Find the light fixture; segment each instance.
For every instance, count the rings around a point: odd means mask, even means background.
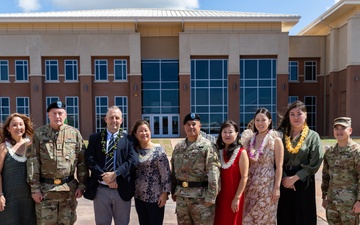
[[[84,91],[88,91],[88,86],[89,85],[85,84],[84,84],[83,88],[84,86]]]
[[[38,87],[36,83],[33,87],[34,92],[35,91],[38,91]]]
[[[236,90],[237,84],[235,82],[232,87],[233,90]]]
[[[282,86],[282,90],[285,90],[286,86],[283,82]]]
[[[186,92],[187,88],[187,84],[185,82],[183,85],[183,90],[185,90]]]
[[[134,88],[133,86],[135,92],[136,90],[137,92],[137,84],[134,84]]]

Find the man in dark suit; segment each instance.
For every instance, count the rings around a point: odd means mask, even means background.
[[[85,154],[87,166],[91,171],[91,176],[88,181],[86,190],[84,194],[85,198],[93,200],[95,217],[95,221],[97,225],[111,225],[113,217],[116,225],[125,225],[129,224],[130,217],[131,199],[133,196],[135,189],[132,172],[138,161],[138,157],[127,134],[120,130],[120,126],[123,120],[121,111],[116,105],[109,108],[105,117],[107,128],[98,133],[92,134],[89,138],[89,143]]]

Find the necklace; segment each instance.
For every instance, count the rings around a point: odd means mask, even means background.
[[[145,150],[145,148],[143,148],[139,149],[139,154],[138,152],[139,158],[139,162],[141,163],[146,161],[152,157],[156,148],[157,148],[161,145],[157,144],[154,144],[152,148],[143,156],[140,154],[140,150]]]
[[[16,154],[16,150],[15,152],[13,149],[14,146],[9,142],[7,141],[5,142],[9,153],[12,158],[19,162],[26,162],[27,160],[27,156],[26,158],[25,154],[21,155]],[[27,145],[27,141],[26,140],[24,144]],[[26,150],[26,145],[25,148]]]
[[[290,137],[285,134],[285,146],[288,152],[293,154],[297,154],[303,143],[305,139],[309,132],[309,127],[306,125],[305,125],[301,133],[301,136],[298,142],[295,147],[294,149],[290,140]]]
[[[262,141],[260,147],[258,149],[254,149],[255,144],[256,140],[256,135],[257,137],[258,133],[254,133],[254,134],[251,139],[249,149],[249,158],[254,161],[257,161],[260,155],[261,156],[263,154],[263,150],[265,146],[267,143],[268,137],[269,139],[269,134],[272,132],[269,130]]]
[[[110,155],[108,156],[113,157],[114,153],[114,151],[117,147],[117,146],[119,139],[123,137],[122,134],[122,129],[120,128],[116,137],[115,138],[114,144],[110,150],[106,151],[106,145],[107,141],[106,138],[107,130],[106,128],[102,130],[101,134],[101,138],[102,152],[106,155]]]
[[[225,162],[223,154],[224,152],[225,151],[221,149],[220,152],[221,167],[224,169],[228,169],[233,164],[240,149],[240,147],[235,150],[234,151],[231,156],[228,162]]]

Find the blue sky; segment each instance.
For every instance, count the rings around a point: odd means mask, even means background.
[[[84,9],[139,8],[161,8],[184,9],[214,10],[225,11],[253,12],[270,13],[293,14],[301,16],[299,23],[290,30],[290,34],[295,34],[309,24],[337,2],[340,0],[303,0],[299,1],[279,0],[150,0],[91,0],[3,0],[0,9],[0,13],[15,13],[28,12],[51,11],[81,10]]]

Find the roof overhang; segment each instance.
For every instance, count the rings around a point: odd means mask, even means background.
[[[319,17],[307,26],[300,31],[297,35],[328,35],[333,28],[340,27],[346,23],[348,18],[356,13],[360,12],[360,0],[341,0],[329,9]]]
[[[111,9],[109,10],[91,10],[75,11],[53,12],[22,13],[10,14],[0,14],[0,23],[40,23],[63,22],[144,22],[216,22],[226,23],[243,22],[271,23],[278,22],[282,24],[282,31],[289,31],[299,20],[301,16],[289,14],[254,13],[250,12],[232,12],[222,11],[200,10],[180,10],[158,9]]]

